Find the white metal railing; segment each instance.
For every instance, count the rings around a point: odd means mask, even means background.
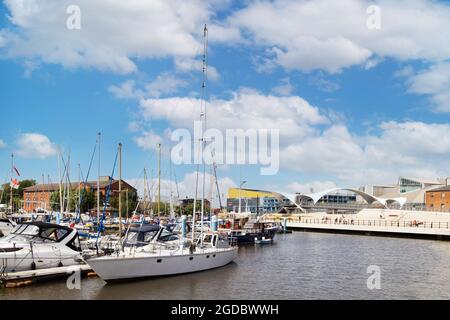
[[[284,219],[288,222],[294,223],[315,224],[340,225],[372,226],[384,227],[401,228],[409,227],[414,228],[427,228],[450,229],[450,222],[444,221],[419,221],[415,220],[409,221],[399,221],[379,219],[362,219],[364,220],[338,217],[334,218],[326,217],[320,219],[318,218],[311,218],[297,217],[299,218],[275,218],[271,219],[263,218],[266,222],[273,222],[284,223]]]

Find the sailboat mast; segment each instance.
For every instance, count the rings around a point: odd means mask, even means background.
[[[148,203],[147,194],[147,176],[146,169],[144,166],[144,191],[143,206],[143,210],[144,218],[146,212]]]
[[[13,213],[13,181],[13,177],[14,159],[14,154],[11,154],[11,164],[10,181],[10,201],[11,213]]]
[[[60,207],[58,216],[58,220],[62,219],[61,218],[61,214],[63,211],[63,207],[62,188],[62,181],[61,162],[61,150],[59,146],[58,149],[58,171],[59,189],[59,197]]]
[[[81,219],[81,167],[79,163],[78,165],[78,211],[80,219]]]
[[[122,198],[122,184],[121,186],[122,178],[122,143],[119,143],[119,237],[123,236],[122,235]]]
[[[97,188],[97,225],[99,224],[100,216],[100,172],[101,154],[100,150],[101,140],[101,134],[99,131],[97,140],[98,146],[98,169]]]
[[[160,216],[161,211],[160,211],[161,193],[161,145],[162,144],[158,143],[158,198],[157,196],[158,202],[157,208],[158,212],[158,216]]]
[[[206,127],[206,93],[207,71],[207,49],[208,31],[206,23],[204,27],[203,38],[203,66],[202,71],[203,75],[202,88],[202,110],[201,110],[203,118],[202,128],[201,132],[202,142],[202,159],[203,165],[202,188],[201,211],[201,235],[200,237],[201,241],[201,245],[203,245],[203,225],[204,221],[205,199],[205,188],[206,168],[206,164],[204,160],[204,155],[203,155],[205,144],[205,139],[204,134]]]

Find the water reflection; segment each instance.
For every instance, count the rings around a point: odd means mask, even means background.
[[[235,262],[224,267],[212,270],[190,274],[107,284],[99,278],[83,279],[81,290],[68,290],[64,281],[44,283],[18,289],[0,289],[0,299],[427,299],[450,299],[450,271],[447,266],[450,259],[450,242],[422,240],[295,232],[287,235],[278,235],[274,244],[265,246],[247,246],[239,248],[239,255]],[[367,289],[367,268],[370,264],[381,267],[381,290],[371,290]]]

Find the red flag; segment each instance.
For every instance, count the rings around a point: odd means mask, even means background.
[[[20,188],[19,187],[19,181],[16,179],[11,179],[11,183],[10,184],[11,188],[16,189]]]
[[[17,168],[14,166],[13,168],[17,175],[18,176],[20,176],[20,174]]]

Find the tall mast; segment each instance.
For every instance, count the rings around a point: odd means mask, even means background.
[[[204,134],[206,127],[206,93],[207,71],[207,54],[208,34],[208,30],[206,24],[205,24],[203,32],[203,65],[202,72],[203,76],[202,87],[202,108],[201,112],[203,117],[202,130],[201,129],[202,147],[202,159],[203,165],[202,188],[201,211],[201,235],[200,237],[201,241],[201,245],[203,245],[203,224],[204,220],[205,198],[205,183],[206,169],[206,165],[203,154],[205,145],[205,141]]]
[[[80,219],[81,219],[81,167],[79,163],[78,165],[78,211]]]
[[[160,211],[161,193],[161,145],[162,144],[158,143],[158,199],[158,203],[157,207],[158,211],[158,216],[160,215],[161,211]]]
[[[144,166],[144,191],[143,208],[143,212],[144,216],[147,209],[148,200],[147,197],[147,176],[146,169]]]
[[[67,191],[67,212],[70,212],[70,187],[71,189],[70,180],[70,170],[71,152],[69,148],[69,151],[68,160],[66,173]]]
[[[169,186],[170,196],[169,219],[173,219],[175,218],[173,202],[173,197],[172,180],[172,162],[170,162],[169,169]]]
[[[101,134],[99,131],[97,140],[98,146],[98,169],[97,188],[97,225],[99,225],[100,215],[100,173],[101,155],[100,149],[101,143]]]
[[[10,181],[10,201],[11,213],[13,213],[13,183],[12,185],[13,177],[14,159],[14,154],[11,154],[11,164]]]
[[[242,165],[240,165],[239,168],[240,177],[239,180],[239,204],[238,213],[241,213],[241,196],[242,180]]]
[[[42,181],[43,187],[42,194],[43,196],[41,198],[41,206],[43,202],[44,206],[43,204],[42,209],[46,210],[47,208],[46,209],[45,193],[44,187],[45,185],[45,176],[46,175],[42,174]]]
[[[58,221],[61,217],[61,213],[63,212],[63,208],[62,189],[62,182],[61,163],[61,150],[59,146],[58,148],[58,172],[59,188],[59,192],[60,208],[58,216]]]
[[[122,235],[122,202],[121,198],[122,192],[121,184],[122,178],[122,143],[119,143],[119,237],[123,236]]]

